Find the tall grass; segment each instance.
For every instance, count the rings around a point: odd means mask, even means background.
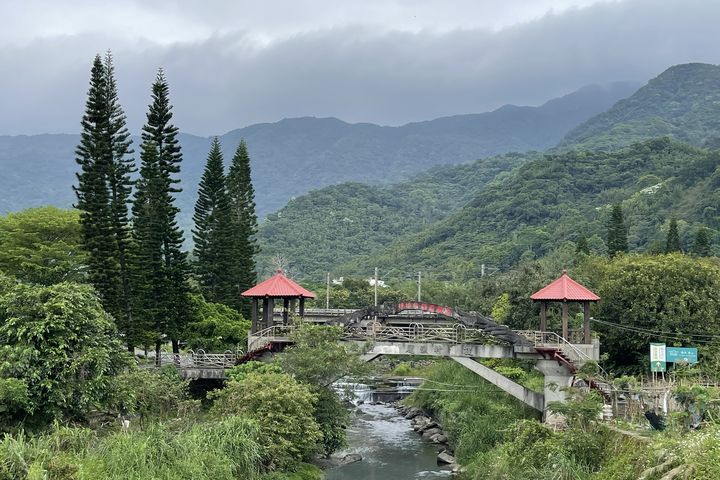
[[[6,436],[0,443],[0,480],[30,480],[50,478],[54,480],[148,480],[176,480],[180,478],[192,478],[196,480],[260,479],[261,449],[257,441],[258,429],[254,422],[241,417],[230,416],[216,421],[180,426],[153,424],[142,430],[123,433],[118,432],[99,439],[91,430],[61,427],[50,433],[29,440],[22,436]]]

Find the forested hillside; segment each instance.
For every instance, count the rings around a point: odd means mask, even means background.
[[[611,149],[629,145],[636,142],[663,136],[669,136],[683,142],[698,146],[720,146],[720,66],[697,63],[672,66],[630,97],[620,101],[609,110],[594,117],[571,131],[560,144],[560,148]]]
[[[543,150],[556,144],[569,130],[635,91],[637,83],[618,83],[605,86],[591,86],[536,107],[505,106],[493,112],[449,117],[397,127],[389,127],[370,124],[349,124],[338,119],[308,117],[282,120],[275,123],[258,124],[229,132],[221,137],[226,158],[230,158],[241,137],[246,139],[251,158],[259,217],[283,207],[291,197],[304,194],[312,189],[347,181],[359,181],[376,184],[406,180],[436,165],[455,164],[513,151]],[[49,204],[66,208],[73,203],[74,153],[80,135],[36,135],[32,136],[0,136],[0,163],[6,172],[0,179],[0,213]],[[197,187],[211,139],[184,134],[179,136],[184,155],[181,174],[184,191],[177,197],[182,213],[181,221],[187,229]],[[135,137],[134,142],[137,157],[138,143]]]
[[[670,218],[677,218],[682,243],[687,249],[700,223],[710,227],[712,238],[716,237],[720,222],[718,207],[720,203],[720,154],[699,149],[665,139],[656,139],[631,146],[617,152],[573,152],[549,155],[527,162],[488,185],[464,208],[421,233],[398,240],[390,247],[368,259],[362,259],[340,267],[344,271],[369,271],[372,265],[391,265],[403,271],[422,269],[439,277],[450,277],[459,267],[468,276],[478,276],[482,262],[502,269],[523,258],[541,257],[566,241],[577,241],[582,235],[588,238],[589,247],[599,253],[604,253],[605,226],[613,203],[622,203],[629,232],[630,250],[662,250]]]
[[[540,154],[508,154],[463,165],[448,167],[437,167],[410,181],[387,186],[374,186],[357,183],[346,183],[321,189],[292,200],[281,210],[268,216],[259,233],[262,250],[257,263],[261,272],[272,272],[272,258],[279,255],[285,258],[294,272],[308,278],[322,278],[323,273],[343,263],[356,260],[390,244],[402,235],[419,232],[466,204],[484,185],[498,175]]]

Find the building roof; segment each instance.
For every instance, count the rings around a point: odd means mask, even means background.
[[[241,294],[244,297],[301,297],[315,299],[316,295],[298,284],[284,275],[282,270],[278,270],[276,274],[270,278],[249,289]]]
[[[561,276],[548,285],[531,295],[531,300],[536,301],[597,301],[601,298],[582,285],[570,278],[565,269]]]

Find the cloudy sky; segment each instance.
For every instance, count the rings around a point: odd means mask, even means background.
[[[164,68],[170,83],[177,124],[183,131],[203,135],[218,134],[254,123],[300,116],[334,116],[347,121],[394,125],[446,115],[486,111],[508,103],[534,105],[592,83],[604,83],[620,80],[648,80],[673,64],[689,62],[720,63],[720,37],[716,21],[720,18],[720,0],[214,0],[198,1],[176,0],[0,0],[0,134],[78,133],[93,54],[111,49],[115,58],[121,101],[134,131],[142,124],[149,97],[149,87],[159,66]]]

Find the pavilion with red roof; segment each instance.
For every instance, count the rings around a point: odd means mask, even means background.
[[[252,298],[252,323],[251,334],[259,330],[273,326],[273,314],[275,299],[283,299],[283,324],[287,326],[289,310],[295,310],[295,301],[299,300],[299,315],[304,317],[304,303],[306,298],[313,299],[317,297],[314,293],[304,288],[289,278],[285,276],[282,270],[278,270],[275,275],[242,293],[243,297]],[[258,322],[260,316],[259,309],[259,299],[262,299],[262,323]]]
[[[547,328],[546,311],[547,302],[562,302],[562,337],[568,339],[568,302],[573,302],[582,303],[584,315],[583,341],[586,345],[591,343],[590,328],[589,306],[590,302],[596,302],[600,300],[600,297],[579,283],[574,280],[568,275],[567,270],[564,270],[561,276],[543,288],[531,295],[531,300],[540,302],[540,330],[545,332]]]

